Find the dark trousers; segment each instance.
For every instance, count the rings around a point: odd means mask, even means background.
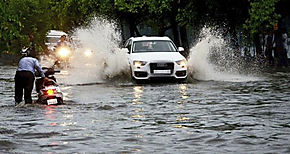
[[[287,51],[288,50],[284,49],[281,56],[281,65],[287,67],[288,67],[288,62]]]
[[[283,66],[287,67],[288,65],[287,50],[282,48],[281,46],[280,48],[276,48],[276,50],[274,51],[276,62],[278,66]]]
[[[266,62],[271,65],[275,64],[274,63],[274,57],[272,55],[272,48],[266,48],[265,54],[266,58]]]
[[[23,89],[24,91],[24,99],[26,104],[30,104],[32,103],[32,99],[31,94],[33,89],[34,83],[35,78],[33,73],[29,71],[17,71],[15,77],[15,101],[16,103],[20,103],[22,101],[23,93]]]

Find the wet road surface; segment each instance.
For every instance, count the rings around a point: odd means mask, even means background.
[[[128,80],[103,83],[99,84],[71,85],[62,84],[61,88],[65,95],[66,105],[54,106],[29,105],[16,108],[14,104],[14,78],[15,67],[9,66],[0,66],[0,153],[83,153],[197,153],[290,153],[290,88],[289,84],[290,76],[287,70],[266,72],[259,75],[258,80],[237,82],[219,81],[193,81],[186,83],[169,83],[135,84]]]

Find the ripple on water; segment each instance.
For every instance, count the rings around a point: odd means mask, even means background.
[[[0,128],[0,134],[13,134],[17,132],[11,129],[4,128]]]
[[[10,151],[16,148],[16,144],[15,143],[8,140],[0,140],[0,152],[3,153],[1,152],[5,153]]]
[[[100,106],[96,109],[101,110],[112,110],[116,109],[112,106],[108,105],[102,105],[104,106]]]
[[[9,77],[7,72],[3,74],[0,70],[0,107],[1,111],[0,122],[0,153],[47,153],[52,151],[58,153],[93,152],[116,153],[120,152],[135,153],[230,153],[236,152],[241,153],[290,153],[289,143],[290,117],[289,96],[290,92],[289,73],[279,73],[268,79],[248,82],[205,81],[197,81],[193,83],[175,84],[155,84],[151,83],[139,85],[128,83],[109,83],[86,85],[61,85],[63,91],[67,93],[66,100],[66,105],[48,108],[43,106],[30,105],[15,109],[13,99],[13,77]]]
[[[22,133],[16,134],[14,135],[18,138],[25,139],[34,139],[49,138],[55,136],[67,136],[61,133],[55,132],[48,132],[46,133]]]

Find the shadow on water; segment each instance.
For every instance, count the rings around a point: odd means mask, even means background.
[[[179,84],[188,83],[191,81],[187,79],[183,79],[167,78],[152,78],[148,80],[131,80],[132,83],[136,85],[136,84],[138,85],[142,84],[146,85],[146,84],[154,86],[153,85],[171,84]]]

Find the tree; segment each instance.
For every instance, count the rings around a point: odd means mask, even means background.
[[[51,7],[52,13],[51,15],[53,19],[52,21],[53,25],[53,29],[64,30],[62,31],[68,32],[78,27],[84,26],[88,25],[93,18],[99,11],[100,5],[100,1],[98,0],[60,0],[58,1],[52,1],[51,3]]]
[[[252,36],[255,34],[264,32],[267,29],[272,28],[275,23],[277,23],[280,16],[279,14],[275,13],[275,4],[280,0],[262,0],[264,1],[258,0],[251,0],[249,14],[249,18],[245,21],[244,28],[248,31],[249,31]]]
[[[137,27],[137,25],[138,25],[145,20],[146,20],[146,18],[148,7],[145,0],[136,0],[132,1],[122,0],[114,0],[114,3],[113,3],[117,16],[120,20],[124,20],[129,26],[130,36],[141,36],[141,35]]]
[[[8,51],[12,50],[11,47],[12,42],[17,38],[21,38],[20,29],[23,27],[20,21],[18,16],[11,11],[11,6],[9,0],[2,0],[2,1],[0,4],[0,22],[1,20],[0,29],[0,51]]]
[[[260,39],[260,34],[262,34],[268,29],[272,29],[275,23],[278,23],[278,19],[280,18],[280,14],[275,13],[275,7],[276,3],[280,0],[262,0],[264,1],[258,0],[251,0],[249,13],[249,17],[245,22],[244,27],[247,32],[249,32],[249,34],[248,34],[253,41],[256,48],[256,51],[257,55],[261,55],[262,51],[262,49]]]
[[[51,24],[48,11],[49,9],[50,0],[12,0],[14,1],[6,0],[1,0],[3,1],[0,5],[1,11],[0,9],[1,19],[1,30],[0,34],[1,44],[1,51],[7,50],[16,53],[24,46],[29,46],[29,35],[34,37],[34,41],[36,44],[36,48],[38,51],[45,50],[44,42],[46,33],[50,27]]]

